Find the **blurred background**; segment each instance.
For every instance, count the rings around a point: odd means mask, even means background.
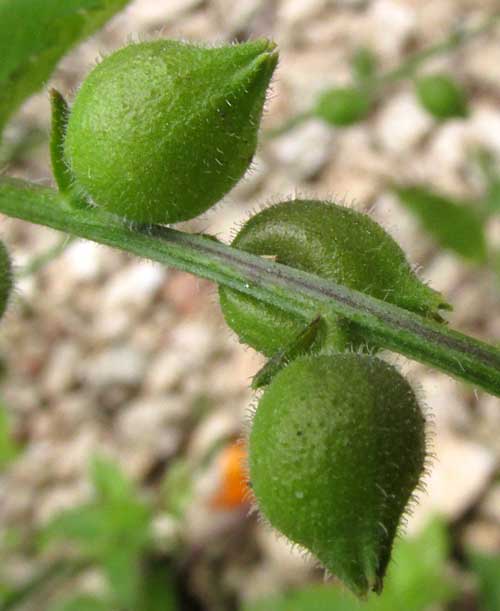
[[[245,452],[241,440],[254,399],[248,387],[252,376],[263,364],[261,357],[238,343],[222,321],[214,285],[86,241],[70,241],[53,231],[1,217],[0,235],[11,251],[18,275],[16,293],[0,330],[1,385],[0,426],[0,609],[65,611],[270,610],[346,610],[362,608],[333,580],[324,581],[323,570],[263,524],[248,504],[241,464]],[[499,2],[483,0],[134,0],[96,35],[76,47],[61,61],[49,83],[70,98],[96,59],[133,40],[169,37],[216,43],[266,36],[278,42],[281,60],[269,95],[260,146],[249,174],[213,211],[180,227],[188,231],[207,231],[227,241],[253,210],[295,195],[334,200],[372,214],[400,243],[423,278],[455,306],[448,319],[454,328],[497,344],[500,339],[500,31],[491,17],[500,12]],[[500,400],[395,355],[386,355],[410,377],[432,415],[435,461],[419,504],[413,508],[390,569],[385,593],[366,608],[390,611],[406,609],[500,610]],[[46,90],[31,98],[8,125],[0,152],[0,165],[6,173],[52,185],[48,156],[49,102]],[[354,86],[365,92],[376,81],[380,86],[359,117],[331,116],[325,91]],[[415,86],[414,76],[440,74],[452,79],[460,99],[458,110],[433,101]],[[415,53],[445,42],[444,47],[404,69]],[[457,45],[453,35],[480,30]],[[398,194],[395,185],[412,185]]]

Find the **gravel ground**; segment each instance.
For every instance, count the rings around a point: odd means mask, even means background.
[[[90,243],[75,241],[57,258],[39,272],[21,280],[0,334],[0,350],[7,369],[1,392],[13,420],[15,438],[25,446],[22,455],[0,477],[0,522],[4,529],[16,526],[34,530],[61,510],[88,499],[88,458],[97,451],[113,457],[151,495],[168,466],[178,455],[198,466],[218,442],[240,436],[252,397],[248,381],[263,363],[258,355],[238,344],[224,324],[212,284]],[[500,158],[500,31],[476,39],[465,48],[427,63],[425,69],[450,69],[473,93],[469,118],[438,124],[419,107],[407,82],[395,84],[368,120],[341,131],[312,118],[260,147],[251,172],[215,210],[182,227],[190,231],[206,230],[226,240],[251,211],[297,193],[341,200],[359,210],[367,210],[395,236],[426,280],[456,306],[449,318],[453,327],[491,342],[500,342],[500,290],[492,271],[471,267],[438,247],[398,205],[387,187],[391,179],[419,179],[458,196],[477,197],[478,180],[467,168],[467,152],[472,145],[486,145]],[[495,1],[349,0],[205,0],[136,0],[101,32],[64,59],[50,83],[69,96],[96,59],[134,38],[175,37],[203,41],[228,41],[264,35],[274,38],[281,48],[281,60],[267,105],[264,129],[277,126],[290,117],[309,108],[321,88],[349,81],[349,55],[362,43],[378,52],[383,68],[392,68],[404,53],[442,38],[458,23],[474,25],[498,5]],[[498,483],[500,450],[500,401],[422,366],[391,356],[419,387],[434,418],[436,460],[421,501],[408,525],[415,532],[436,509],[455,523],[472,514],[463,534],[488,550],[500,550],[500,488]],[[194,496],[180,527],[159,514],[156,522],[158,541],[176,536],[192,549],[217,548],[224,559],[218,569],[220,582],[246,599],[302,582],[317,569],[243,510],[219,511],[209,505],[220,475],[215,457],[198,473]],[[0,229],[18,267],[60,239],[53,231],[2,218]],[[13,140],[27,124],[48,130],[48,100],[45,91],[29,100],[6,134]],[[46,145],[7,169],[9,173],[50,184]],[[199,561],[192,573],[193,587],[209,599],[207,565]],[[29,574],[33,567],[26,558],[12,556],[8,572],[16,579]],[[489,228],[490,243],[500,246],[500,225],[497,220]]]

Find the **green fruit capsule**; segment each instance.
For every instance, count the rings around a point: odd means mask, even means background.
[[[371,109],[371,99],[368,93],[359,88],[353,87],[345,87],[327,90],[321,94],[317,102],[315,110],[315,115],[329,123],[336,126],[347,126],[358,122],[364,119]]]
[[[437,318],[439,308],[447,307],[440,295],[421,282],[414,273],[399,245],[377,224],[369,216],[330,202],[307,200],[295,200],[277,204],[264,210],[253,217],[245,224],[232,243],[234,247],[259,255],[273,257],[279,263],[312,273],[326,279],[366,293],[372,296],[426,316]],[[270,357],[301,333],[308,321],[229,288],[219,287],[221,307],[227,323],[238,335],[242,341]],[[329,323],[328,340],[332,347],[343,349],[348,344],[360,345],[364,341],[352,325],[338,319]]]
[[[12,271],[11,264],[8,252],[6,248],[2,242],[0,242],[0,319],[3,315],[7,307],[10,294],[13,286]]]
[[[467,100],[464,90],[449,76],[445,74],[432,74],[419,77],[416,81],[415,85],[417,97],[424,108],[436,118],[442,120],[457,117],[466,117],[468,113]]]
[[[403,513],[423,473],[426,454],[425,421],[413,390],[396,369],[375,357],[351,354],[300,357],[278,373],[262,396],[254,416],[249,441],[249,472],[250,482],[258,507],[269,523],[293,542],[304,547],[358,596],[364,596],[371,590],[381,592],[395,534]]]
[[[164,40],[130,45],[109,56],[90,73],[78,92],[69,116],[64,145],[65,159],[78,187],[95,204],[133,221],[148,223],[171,223],[196,217],[221,199],[241,178],[249,166],[256,148],[258,131],[267,88],[277,61],[276,45],[260,38],[255,41],[237,45],[210,48],[171,40]]]

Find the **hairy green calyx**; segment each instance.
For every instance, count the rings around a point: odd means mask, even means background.
[[[146,223],[171,223],[192,218],[202,213],[222,198],[241,178],[249,166],[256,148],[258,130],[267,88],[278,59],[274,43],[261,39],[243,44],[211,48],[169,40],[164,40],[130,45],[109,56],[91,72],[78,92],[69,116],[64,146],[65,158],[77,185],[85,196],[97,205],[131,220]]]
[[[413,272],[401,248],[383,229],[368,216],[334,203],[309,200],[295,200],[277,204],[260,212],[246,223],[232,243],[234,247],[259,255],[272,257],[277,262],[320,276],[432,318],[438,318],[438,308],[447,307],[440,295],[422,283]],[[240,337],[241,341],[270,356],[292,341],[302,330],[306,321],[256,299],[225,287],[220,287],[219,292],[222,310],[227,323]],[[343,348],[349,344],[360,344],[364,340],[353,325],[337,319],[329,323],[326,341],[335,348]]]
[[[390,365],[374,357],[351,354],[300,357],[276,375],[261,398],[253,420],[249,443],[249,464],[250,482],[259,508],[271,525],[316,556],[324,566],[360,597],[372,590],[381,592],[394,537],[404,510],[423,473],[426,453],[425,421],[414,393],[404,378]]]

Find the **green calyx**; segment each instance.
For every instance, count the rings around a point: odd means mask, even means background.
[[[360,87],[343,87],[328,90],[322,93],[317,102],[315,109],[315,115],[329,123],[336,126],[347,126],[358,122],[364,119],[371,109],[372,103],[371,97],[369,93]]]
[[[259,508],[269,523],[292,541],[306,548],[332,573],[356,594],[363,597],[370,591],[381,592],[393,541],[403,513],[423,473],[426,455],[425,422],[413,390],[396,369],[375,357],[356,354],[301,356],[277,374],[262,396],[254,416],[249,441],[249,467],[250,483]]]
[[[2,317],[6,310],[13,285],[12,270],[10,259],[7,249],[1,241],[0,244],[0,318]]]
[[[443,120],[455,117],[463,118],[468,115],[468,108],[466,95],[464,91],[458,83],[446,74],[432,74],[422,76],[416,79],[415,86],[417,97],[424,108],[437,119]]]
[[[130,45],[109,56],[90,73],[77,94],[69,116],[64,144],[64,155],[77,187],[93,203],[130,220],[146,223],[171,223],[196,217],[220,200],[239,180],[249,167],[256,148],[258,131],[267,89],[277,61],[275,44],[263,39],[247,43],[213,48],[169,40],[164,40]]]
[[[438,309],[448,307],[440,295],[421,282],[411,268],[401,248],[383,229],[368,216],[335,203],[310,200],[295,200],[277,204],[260,212],[246,223],[233,241],[233,247],[259,255],[271,257],[277,262],[308,272],[390,302],[411,311],[439,320]],[[299,335],[308,322],[296,316],[226,287],[219,287],[219,293],[222,310],[227,323],[237,334],[242,341],[270,357]],[[328,321],[324,333],[319,333],[316,347],[329,346],[336,349],[343,349],[350,345],[361,345],[365,341],[353,325],[337,318]]]

